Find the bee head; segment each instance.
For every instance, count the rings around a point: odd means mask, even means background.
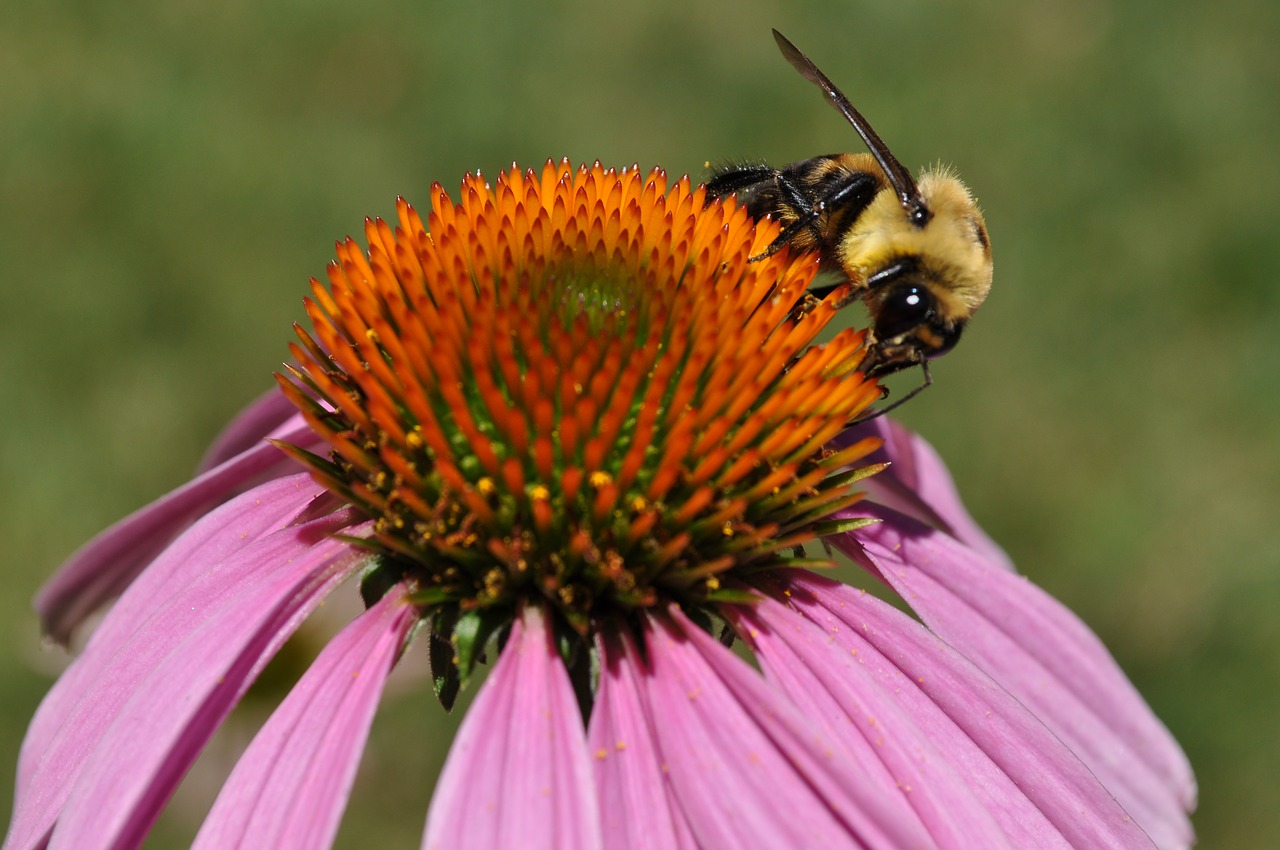
[[[904,257],[888,265],[868,278],[864,299],[873,318],[868,358],[863,364],[864,371],[873,376],[885,375],[945,354],[959,342],[967,317],[953,315],[946,310],[936,282],[930,280],[919,258]]]
[[[990,247],[983,217],[964,185],[951,174],[937,170],[924,173],[918,182],[917,204],[904,203],[892,190],[882,191],[839,240],[839,264],[851,280],[862,280],[864,287],[862,295],[872,319],[872,346],[863,370],[875,375],[888,374],[946,353],[955,346],[967,321],[984,301],[991,285],[992,271]],[[916,205],[922,205],[927,214],[918,215]]]

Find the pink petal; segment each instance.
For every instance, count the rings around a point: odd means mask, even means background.
[[[308,850],[332,846],[384,684],[417,616],[414,608],[405,602],[403,585],[392,590],[331,641],[257,735],[229,777],[193,845],[193,850],[222,850],[269,847],[278,850]]]
[[[232,419],[209,447],[197,470],[201,474],[254,447],[278,430],[296,430],[303,422],[297,408],[284,395],[278,387],[274,386],[258,397]]]
[[[650,675],[646,663],[627,634],[602,639],[600,681],[588,729],[588,746],[594,757],[594,769],[605,848],[609,850],[648,850],[652,848],[699,850],[683,812],[673,797],[674,790],[668,784],[640,677]]]
[[[269,658],[322,598],[358,564],[349,545],[330,537],[336,531],[349,530],[356,517],[344,512],[282,530],[246,547],[223,562],[198,561],[187,567],[188,582],[166,599],[154,599],[154,613],[102,653],[110,656],[64,721],[31,776],[30,789],[16,813],[6,850],[37,846],[57,820],[51,847],[134,847],[202,745]]]
[[[38,709],[25,738],[19,762],[17,795],[20,801],[37,761],[50,747],[53,738],[66,721],[68,713],[82,700],[85,690],[97,682],[105,666],[120,647],[156,607],[156,600],[170,597],[204,571],[231,557],[240,549],[285,526],[314,499],[325,492],[306,472],[268,482],[212,511],[181,535],[131,584],[93,634],[83,652],[58,679]]]
[[[1194,835],[1183,809],[1193,805],[1196,785],[1181,749],[1125,677],[1100,641],[1074,614],[1030,582],[990,562],[951,538],[884,507],[860,506],[861,512],[887,520],[832,541],[881,574],[932,630],[974,662],[1027,707],[1072,749],[1161,847],[1188,847]]]
[[[541,610],[531,604],[517,619],[500,657],[468,713],[456,737],[431,802],[422,846],[428,850],[451,850],[464,847],[566,850],[601,847],[597,807],[581,717],[567,672],[555,648],[553,636]]]
[[[201,475],[109,527],[80,548],[40,590],[34,603],[49,636],[64,644],[83,619],[113,597],[119,594],[174,536],[200,515],[256,482],[297,472],[298,466],[270,444],[264,443]],[[298,445],[310,445],[315,436],[306,426],[284,438]]]
[[[668,619],[650,618],[646,631],[646,650],[652,667],[641,674],[649,714],[668,780],[700,847],[743,850],[810,847],[833,848],[877,848],[930,847],[930,839],[900,795],[862,780],[852,756],[734,654],[686,620],[677,610]]]
[[[841,652],[872,673],[934,743],[936,750],[962,767],[971,788],[1018,847],[1116,847],[1151,848],[1151,842],[1080,761],[1025,708],[974,665],[910,617],[862,591],[798,570],[786,586],[786,602],[820,629]]]
[[[952,759],[954,752],[937,748],[906,706],[900,703],[895,690],[903,685],[894,681],[894,689],[884,688],[864,661],[807,618],[766,597],[755,605],[725,612],[740,634],[745,635],[768,677],[795,701],[800,711],[849,748],[855,757],[860,781],[874,783],[902,797],[904,803],[914,809],[937,847],[962,849],[1029,846],[1012,843],[987,808],[970,787],[968,772]]]
[[[980,553],[992,563],[1013,571],[1013,564],[1005,552],[974,522],[961,501],[950,473],[938,454],[926,440],[890,418],[883,416],[848,429],[837,440],[847,445],[870,436],[880,437],[885,442],[879,450],[867,458],[866,463],[890,462],[891,467],[862,482],[869,498],[950,534]]]

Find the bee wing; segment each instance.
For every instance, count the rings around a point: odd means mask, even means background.
[[[846,118],[858,133],[881,167],[905,208],[914,213],[914,209],[926,210],[912,175],[894,156],[883,141],[865,119],[852,105],[847,98],[818,67],[778,30],[774,29],[773,34],[782,54],[801,75],[822,89],[831,105]]]

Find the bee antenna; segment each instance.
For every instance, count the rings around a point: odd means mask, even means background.
[[[832,107],[842,114],[858,133],[882,169],[913,223],[921,226],[932,216],[910,173],[896,158],[866,120],[852,105],[847,98],[806,55],[776,29],[772,29],[773,34],[780,50],[789,63],[804,77],[822,89]]]
[[[901,397],[887,405],[867,412],[854,419],[851,425],[861,424],[891,412],[916,396],[932,385],[933,381],[929,368],[929,361],[926,359],[919,362],[923,373],[923,382]]]

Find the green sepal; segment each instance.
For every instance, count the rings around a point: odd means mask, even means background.
[[[705,598],[707,602],[730,604],[737,604],[754,605],[760,601],[759,593],[733,588],[722,588],[707,593]]]
[[[594,701],[595,687],[599,674],[599,661],[589,641],[571,627],[566,628],[557,622],[555,629],[555,635],[557,650],[568,672],[584,725],[589,721]]]
[[[370,552],[376,555],[385,555],[386,551],[375,539],[342,534],[334,534],[333,538],[341,541],[355,548]]]
[[[438,607],[453,599],[450,593],[442,588],[434,587],[416,589],[406,596],[406,601],[420,609],[428,609]]]
[[[458,616],[451,635],[451,641],[454,649],[457,668],[463,686],[467,682],[475,665],[481,658],[489,638],[513,620],[510,608],[477,608],[462,613]]]
[[[715,634],[715,625],[709,612],[705,608],[689,606],[683,609],[687,617],[697,626],[705,632],[709,634]]]
[[[799,569],[826,570],[838,566],[834,560],[827,558],[801,557],[790,557],[779,559],[771,563],[770,567],[774,569]]]
[[[889,467],[890,463],[878,463],[853,468],[830,476],[824,480],[824,485],[835,487],[847,486],[879,473]]]
[[[881,519],[866,517],[868,518],[852,518],[815,523],[810,529],[820,537],[850,532],[881,522]]]
[[[345,483],[345,476],[340,468],[330,460],[307,450],[286,442],[267,437],[267,441],[291,458],[307,468],[336,481]]]
[[[429,665],[436,697],[446,711],[451,711],[461,688],[462,682],[457,666],[455,650],[450,637],[457,622],[457,608],[452,606],[438,608],[428,618],[429,638]]]
[[[372,557],[360,576],[360,594],[366,608],[370,608],[405,577],[405,565],[400,561],[382,556]]]

